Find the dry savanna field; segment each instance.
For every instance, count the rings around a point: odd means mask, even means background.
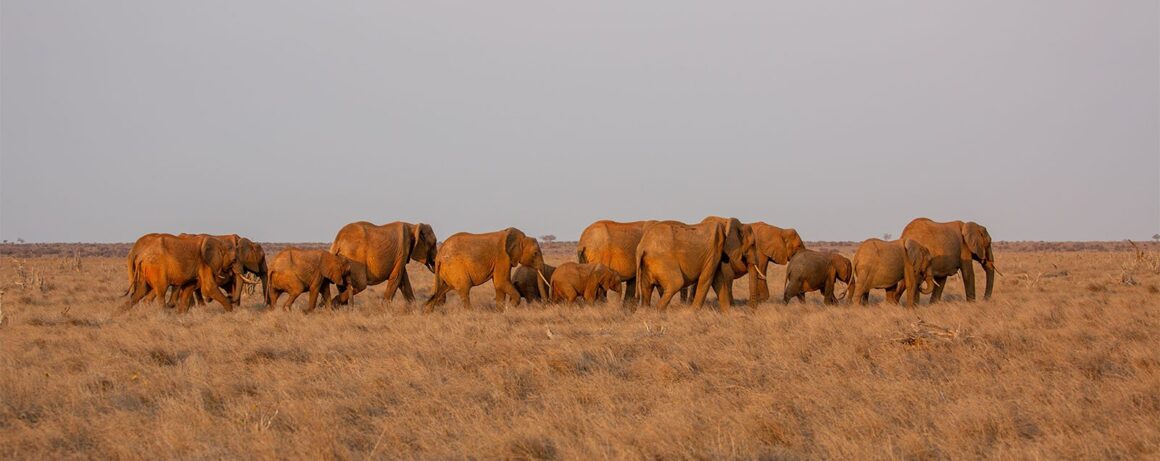
[[[653,309],[625,310],[616,302],[587,307],[527,305],[497,311],[490,284],[472,290],[479,310],[465,311],[454,299],[431,315],[399,300],[385,304],[381,285],[357,297],[353,308],[312,313],[268,311],[253,294],[232,314],[213,303],[182,315],[148,303],[118,315],[126,283],[124,249],[89,246],[45,256],[18,245],[4,245],[0,267],[3,319],[0,328],[0,459],[397,459],[401,458],[554,459],[773,459],[1160,458],[1160,246],[1142,243],[1140,256],[1125,244],[996,244],[1000,271],[993,301],[964,303],[959,276],[950,279],[946,303],[912,310],[889,305],[823,307],[816,292],[803,304],[764,303],[753,310],[741,304],[722,315],[713,297],[705,310],[676,305],[664,316]],[[420,298],[430,293],[432,276],[414,264],[410,271]],[[549,245],[548,263],[574,259],[573,245]],[[772,266],[770,291],[779,300],[784,267]],[[744,279],[735,284],[741,303],[748,294]]]

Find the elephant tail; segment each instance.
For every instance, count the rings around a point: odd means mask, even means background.
[[[585,254],[585,247],[581,246],[578,246],[577,251],[577,259],[580,264],[584,264],[589,263]]]
[[[270,283],[273,279],[275,272],[274,270],[268,270],[264,273],[266,278],[263,284],[264,294],[267,306],[273,307],[272,300],[272,295],[273,291],[272,284]]]
[[[126,290],[122,295],[122,297],[130,295],[137,279],[136,263],[136,244],[130,251],[127,257],[128,286]]]
[[[140,267],[136,262],[135,254],[130,253],[128,264],[128,286],[126,290],[122,295],[122,297],[132,295],[140,279]]]

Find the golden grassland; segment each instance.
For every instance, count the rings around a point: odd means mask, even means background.
[[[4,259],[0,267],[4,319],[0,331],[0,459],[460,458],[511,459],[763,458],[768,459],[1154,458],[1160,455],[1160,275],[1154,246],[1140,261],[1130,252],[998,252],[1000,276],[991,302],[964,303],[958,276],[950,280],[946,303],[912,310],[889,305],[823,307],[816,292],[803,303],[765,303],[752,310],[740,304],[725,314],[678,305],[663,315],[652,309],[624,310],[617,301],[589,307],[527,305],[496,311],[490,284],[472,290],[480,310],[466,311],[454,301],[430,315],[400,301],[383,303],[381,285],[358,297],[353,308],[312,313],[269,311],[252,295],[233,313],[213,303],[181,316],[154,304],[116,314],[127,282],[121,257]],[[431,274],[415,264],[410,269],[420,298],[430,293]],[[573,247],[556,244],[548,254],[550,264],[574,258]],[[735,284],[739,299],[748,296],[744,280]],[[785,269],[776,265],[769,280],[780,281]],[[779,281],[770,290],[780,298]]]

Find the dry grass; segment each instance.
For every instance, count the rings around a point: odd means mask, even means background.
[[[52,258],[25,259],[22,264],[53,281],[47,289],[20,289],[11,257],[0,265],[4,323],[0,328],[0,459],[435,458],[589,459],[594,458],[1148,458],[1160,453],[1160,275],[1127,252],[999,253],[1002,271],[994,302],[966,304],[956,277],[948,290],[952,302],[911,311],[889,305],[824,307],[815,292],[805,304],[765,304],[752,311],[740,305],[726,315],[678,307],[665,317],[647,309],[630,314],[614,304],[586,308],[525,306],[504,311],[464,311],[454,303],[430,316],[402,303],[382,304],[381,285],[348,310],[312,314],[266,312],[249,297],[240,312],[226,314],[215,304],[182,317],[151,304],[114,316],[126,280],[121,258],[85,258],[77,271]],[[413,266],[420,297],[430,292],[430,274]],[[493,305],[490,285],[473,290],[480,305]],[[550,263],[573,255],[568,244],[550,250]]]

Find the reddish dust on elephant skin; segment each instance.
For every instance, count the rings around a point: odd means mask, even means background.
[[[421,302],[431,294],[433,275],[418,261],[407,266],[418,302],[385,301],[386,283],[371,286],[348,307],[303,314],[304,298],[289,312],[267,312],[259,292],[247,292],[231,314],[215,302],[181,315],[154,303],[142,303],[123,314],[126,246],[105,258],[100,248],[80,247],[81,264],[74,263],[71,249],[41,257],[0,249],[0,459],[300,459],[447,459],[469,454],[482,459],[683,459],[1112,458],[1146,459],[1160,456],[1160,248],[1148,243],[1140,260],[1127,244],[995,244],[1001,270],[990,302],[965,303],[960,275],[948,278],[941,304],[910,310],[883,302],[882,291],[872,293],[867,306],[823,306],[820,293],[808,293],[804,303],[780,304],[786,266],[769,264],[770,301],[746,308],[747,277],[736,280],[737,302],[727,314],[719,314],[713,294],[700,311],[676,301],[664,316],[654,308],[623,309],[619,300],[589,306],[527,304],[498,310],[490,282],[472,289],[473,311],[451,301],[424,315]],[[575,244],[542,245],[544,261],[553,266],[576,259]],[[809,248],[852,255],[857,243],[808,243]],[[271,256],[283,247],[262,243]]]

